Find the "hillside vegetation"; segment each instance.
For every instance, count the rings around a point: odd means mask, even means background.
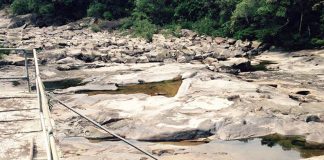
[[[63,22],[67,22],[88,16],[110,20],[124,19],[122,27],[132,29],[133,33],[146,38],[150,39],[152,35],[162,29],[167,29],[168,32],[176,35],[179,30],[184,28],[193,30],[199,33],[213,36],[232,37],[239,39],[257,40],[279,46],[296,49],[307,48],[320,47],[324,45],[324,4],[322,0],[81,0],[0,0],[0,5],[10,5],[12,13],[17,14],[35,13],[44,18],[58,19]]]

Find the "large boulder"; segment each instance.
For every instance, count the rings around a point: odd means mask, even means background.
[[[181,35],[184,37],[195,38],[197,35],[198,34],[190,30],[186,29],[182,29],[181,31]]]
[[[236,43],[236,39],[231,38],[230,37],[227,41],[228,44],[233,45]]]
[[[246,58],[229,58],[228,60],[224,61],[220,61],[218,62],[218,66],[215,66],[218,68],[217,71],[227,73],[238,73],[242,71],[246,71],[250,70],[251,66],[251,61]]]
[[[217,59],[220,60],[225,60],[231,57],[230,53],[231,54],[229,50],[227,49],[215,47],[215,48],[212,49],[212,53],[213,53],[212,57]]]
[[[83,52],[82,49],[78,48],[73,48],[75,49],[70,49],[66,52],[67,56],[72,57],[76,57],[80,56]]]
[[[246,52],[250,50],[252,46],[252,42],[250,41],[245,41],[240,40],[236,41],[235,45],[237,48],[241,48],[244,52]]]
[[[221,37],[217,37],[214,39],[215,43],[220,44],[224,43],[226,40],[226,39]]]

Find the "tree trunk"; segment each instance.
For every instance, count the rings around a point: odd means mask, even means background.
[[[245,18],[247,23],[249,24],[249,20],[247,15],[245,13]]]
[[[311,30],[309,24],[308,26],[308,32],[310,38],[311,36]]]
[[[304,15],[302,11],[300,18],[299,32],[300,35],[301,33],[303,20],[303,17]]]

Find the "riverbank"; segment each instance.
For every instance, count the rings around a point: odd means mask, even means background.
[[[256,156],[244,158],[239,146],[237,150],[228,149],[243,144],[234,142],[227,144],[224,140],[243,140],[277,134],[284,136],[299,136],[297,145],[295,139],[289,143],[291,152],[285,152],[286,146],[276,148],[278,152],[268,151],[264,145],[254,146],[250,150],[263,148],[262,152],[269,152],[268,159],[278,159],[278,155],[291,155],[296,158],[307,158],[324,154],[320,144],[324,144],[324,101],[324,50],[305,50],[296,52],[270,51],[261,52],[255,43],[223,38],[200,36],[190,30],[183,30],[183,37],[166,37],[160,34],[154,35],[152,42],[114,32],[102,32],[94,33],[83,24],[91,23],[86,19],[81,21],[62,26],[38,28],[29,25],[25,29],[19,28],[10,29],[4,28],[0,29],[4,45],[26,48],[38,48],[42,64],[40,68],[41,76],[47,86],[60,99],[124,137],[132,140],[162,158],[168,159],[261,159]],[[55,133],[64,159],[98,159],[108,156],[112,159],[143,159],[142,155],[94,127],[79,117],[55,104],[52,111],[56,126]],[[11,54],[0,60],[2,74],[22,74],[20,63],[23,59],[18,55]],[[208,142],[210,143],[193,146],[156,143],[163,141],[175,142],[185,140]],[[316,154],[301,154],[307,147],[316,145]],[[6,83],[10,87],[24,87],[22,82]],[[248,144],[262,143],[255,139]],[[23,37],[12,36],[23,33]],[[4,25],[11,20],[3,20]]]

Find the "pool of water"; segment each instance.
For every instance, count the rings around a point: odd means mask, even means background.
[[[85,93],[89,95],[89,96],[101,94],[132,94],[141,93],[153,96],[157,96],[159,95],[169,97],[173,97],[177,94],[178,90],[182,83],[182,80],[177,80],[173,81],[168,81],[149,83],[138,84],[123,86],[118,86],[118,89],[116,90],[93,91],[80,91],[75,93]]]
[[[303,158],[308,158],[310,157],[324,155],[324,144],[307,143],[305,139],[306,138],[304,138],[300,136],[282,136],[276,134],[267,136],[261,138],[261,145],[264,145],[271,148],[273,147],[280,146],[282,150],[287,151],[296,151],[298,152],[300,157]]]
[[[195,146],[200,147],[208,153],[219,152],[225,152],[230,154],[234,159],[247,160],[298,160],[298,159],[324,155],[324,144],[311,144],[307,143],[303,137],[295,136],[281,136],[277,134],[257,138],[237,140],[225,141],[220,141],[220,140],[208,142],[204,141],[190,141],[168,142],[158,142],[158,143],[175,145],[178,146],[188,146],[192,147]]]

